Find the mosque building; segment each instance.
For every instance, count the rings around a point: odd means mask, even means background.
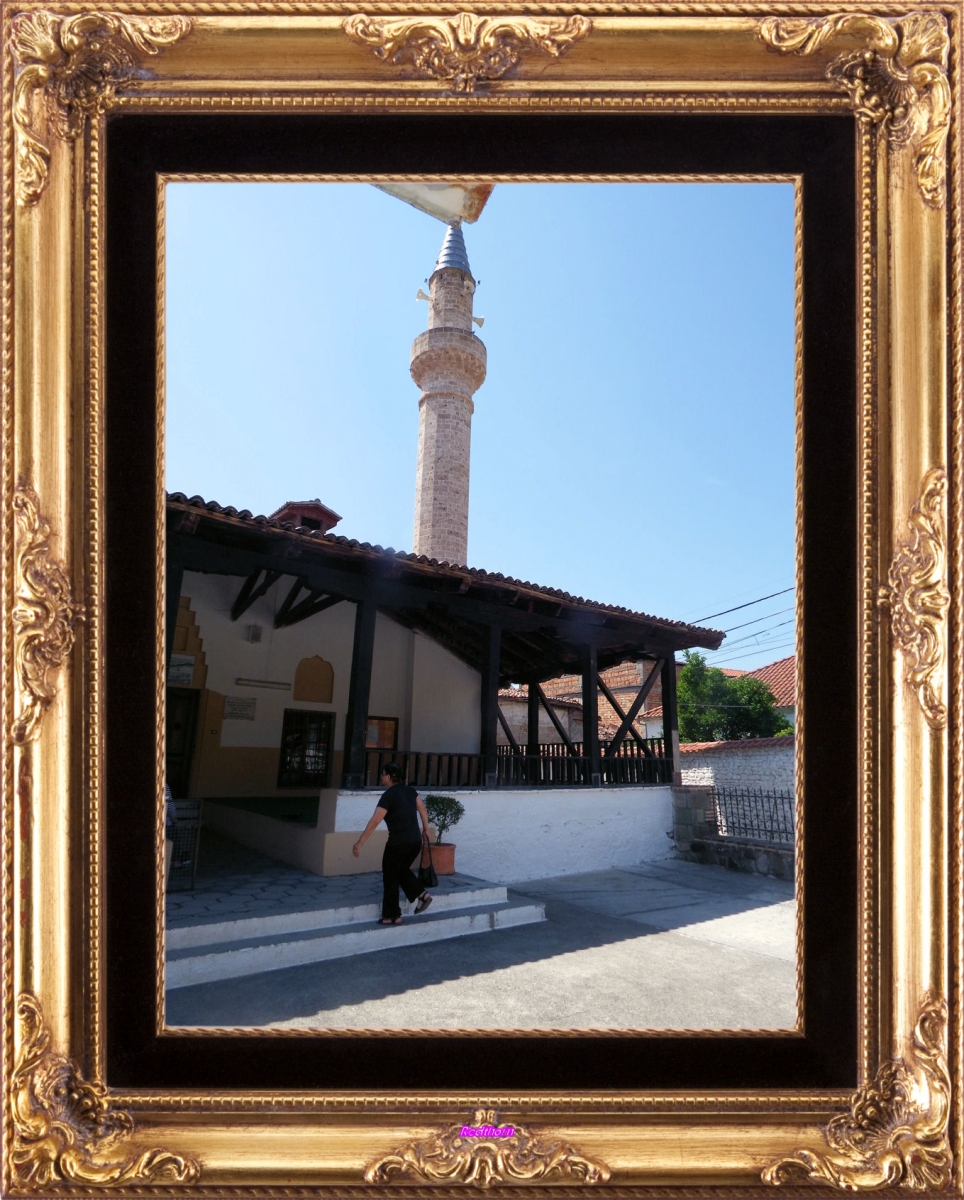
[[[319,501],[288,501],[268,517],[176,492],[167,497],[167,775],[175,796],[202,799],[206,825],[284,861],[327,875],[376,870],[385,834],[372,836],[357,860],[350,848],[367,821],[383,762],[395,758],[422,792],[440,790],[461,795],[468,809],[463,829],[492,801],[521,821],[532,796],[558,792],[557,811],[593,788],[595,820],[633,807],[648,814],[679,778],[674,656],[688,648],[717,649],[720,632],[593,601],[467,565],[470,444],[474,398],[486,375],[486,348],[473,329],[475,283],[460,225],[450,224],[429,282],[427,328],[413,342],[410,370],[421,393],[413,553],[397,552],[335,534],[339,516]],[[647,739],[638,730],[638,716],[657,687],[661,693],[664,737]],[[553,701],[551,681],[578,675],[582,703]],[[605,672],[632,663],[634,686],[616,695],[606,687]],[[496,879],[491,860],[473,862],[470,850],[458,869]],[[609,723],[600,739],[599,692],[603,690]],[[526,721],[503,711],[525,705]]]

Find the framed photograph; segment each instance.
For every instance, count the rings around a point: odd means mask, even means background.
[[[960,6],[786,4],[477,6],[311,3],[57,5],[3,0],[4,809],[4,1188],[7,1194],[345,1194],[539,1187],[623,1195],[764,1194],[774,1189],[962,1191],[960,1008],[961,682],[960,614],[961,284]],[[402,508],[390,412],[359,399],[388,338],[373,261],[431,240],[410,362],[420,408],[412,550],[337,531],[339,494],[292,500],[303,457],[366,482],[349,494],[375,527]],[[730,517],[694,447],[709,430],[725,456],[742,442],[786,496],[786,586],[713,608],[651,617],[617,591],[641,562],[654,592],[694,564],[708,577],[718,546],[767,540],[761,505]],[[466,531],[472,395],[512,349],[496,318],[482,335],[475,246],[486,246],[521,364],[500,429],[474,421],[492,542],[476,569]],[[322,422],[289,386],[288,334],[302,318],[293,274],[262,284],[283,241],[322,319],[313,378],[329,402]],[[680,897],[678,868],[735,878],[709,918],[638,911],[637,886]],[[725,793],[718,760],[731,747],[779,756],[791,790]],[[413,787],[428,800],[440,880],[421,893]],[[704,289],[720,311],[755,293],[738,352],[709,328]],[[671,250],[637,329],[646,223]],[[554,587],[530,583],[524,558],[565,528]],[[743,652],[758,616],[786,659],[755,672]],[[384,847],[382,930],[354,889]],[[703,1006],[653,996],[686,993],[712,943],[717,971]],[[567,289],[574,320],[557,343],[535,310]],[[657,309],[681,315],[669,367],[657,365]],[[685,492],[710,499],[698,549],[682,511]],[[175,473],[220,480],[231,494],[181,492]],[[779,257],[784,280],[771,305],[757,267]],[[765,693],[767,734],[740,722]],[[773,402],[754,357],[779,360]],[[535,535],[516,568],[515,524]],[[707,225],[688,207],[697,195],[717,213]],[[710,250],[738,246],[728,260],[729,286]],[[556,464],[551,486],[537,486],[539,460]],[[740,911],[773,909],[734,934]],[[414,910],[396,918],[398,883]]]

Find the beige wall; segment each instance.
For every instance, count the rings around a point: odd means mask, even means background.
[[[284,576],[235,623],[230,620],[231,607],[243,582],[241,578],[186,572],[184,586],[190,605],[183,599],[177,632],[185,651],[198,654],[194,683],[202,691],[189,794],[200,797],[315,795],[316,789],[277,788],[277,779],[284,713],[289,708],[336,714],[330,784],[340,783],[356,606],[346,601],[289,628],[273,629],[274,616],[294,580]],[[480,737],[480,676],[431,639],[411,632],[381,613],[377,619],[369,715],[398,719],[399,749],[435,752],[478,753]],[[301,660],[317,655],[332,665],[333,685],[331,702],[294,700],[294,680]],[[225,718],[225,701],[228,697],[255,701],[254,720]],[[248,641],[247,630],[253,623],[261,626],[261,642]],[[269,687],[237,683],[238,679],[261,681],[281,686]],[[201,670],[206,677],[206,686],[197,682]]]
[[[525,696],[515,699],[500,696],[499,704],[503,714],[517,742],[523,747],[528,741],[528,702]],[[583,736],[582,711],[577,708],[555,704],[554,709],[559,720],[571,741],[581,741]],[[538,737],[540,743],[562,743],[560,736],[545,709],[540,706]],[[497,728],[497,739],[500,746],[509,744],[500,723]]]
[[[380,871],[382,855],[388,834],[383,824],[369,837],[356,860],[351,849],[377,805],[378,793],[366,793],[361,811],[354,822],[359,828],[350,830],[334,830],[337,791],[326,789],[320,794],[318,823],[315,827],[280,821],[265,815],[235,808],[209,800],[205,801],[203,811],[204,825],[269,856],[323,876],[338,876]]]
[[[425,752],[479,753],[481,725],[481,675],[431,639],[415,633],[413,667],[411,749]]]

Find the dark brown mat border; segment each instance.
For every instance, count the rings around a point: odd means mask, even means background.
[[[106,142],[106,706],[106,957],[107,1083],[117,1088],[248,1089],[513,1092],[669,1089],[850,1088],[857,1082],[857,467],[855,125],[851,116],[608,115],[220,115],[110,116]],[[156,1037],[154,931],[155,729],[154,678],[155,462],[155,253],[156,175],[190,172],[380,174],[802,174],[804,178],[804,567],[805,819],[805,1036],[676,1036],[452,1039],[219,1036]]]

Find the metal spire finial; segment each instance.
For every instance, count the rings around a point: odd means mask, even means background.
[[[448,226],[439,256],[433,272],[443,269],[450,268],[457,269],[472,276],[460,223],[453,223]]]

